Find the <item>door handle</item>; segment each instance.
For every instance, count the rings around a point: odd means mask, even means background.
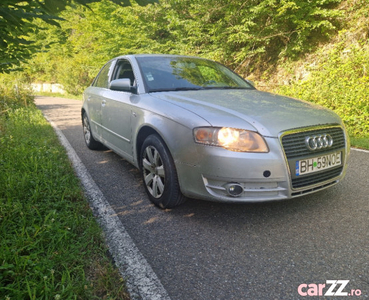
[[[103,108],[106,104],[106,100],[102,100],[101,106],[102,104]]]

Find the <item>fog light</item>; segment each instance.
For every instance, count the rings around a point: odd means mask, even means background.
[[[236,197],[240,196],[243,192],[244,190],[242,186],[240,184],[236,183],[228,183],[226,186],[227,193],[231,196]]]

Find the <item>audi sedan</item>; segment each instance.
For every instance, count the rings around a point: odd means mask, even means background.
[[[115,58],[106,63],[90,86],[85,90],[82,111],[83,132],[87,148],[96,149],[104,145],[117,153],[139,169],[150,201],[162,208],[175,207],[189,198],[228,202],[256,202],[289,199],[312,193],[335,185],[344,177],[350,148],[347,134],[343,122],[334,112],[311,103],[259,91],[249,82],[217,62],[194,57],[165,55],[129,55]]]

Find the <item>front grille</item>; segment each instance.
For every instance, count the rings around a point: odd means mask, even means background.
[[[343,169],[342,165],[341,167],[333,169],[328,170],[320,173],[315,173],[310,175],[299,177],[292,179],[292,184],[293,188],[299,188],[312,185],[319,184],[320,182],[324,182],[328,180],[332,179],[338,176],[342,173]]]
[[[291,159],[299,157],[306,157],[310,155],[345,148],[345,140],[344,133],[341,127],[329,127],[327,128],[319,129],[304,131],[299,132],[285,135],[282,138],[282,143],[287,159]],[[320,149],[313,152],[308,149],[305,143],[305,139],[309,136],[321,135],[323,134],[329,134],[333,139],[333,145],[328,149]]]
[[[296,131],[283,135],[281,139],[282,145],[290,167],[291,174],[295,174],[293,168],[297,160],[309,157],[320,155],[326,152],[332,152],[345,149],[345,137],[343,129],[338,126],[330,126],[332,127],[305,129],[301,127],[301,131]],[[297,189],[312,186],[317,186],[337,177],[343,172],[343,166],[336,168],[314,173],[309,175],[297,176],[298,177],[292,176],[292,188]],[[324,149],[319,149],[312,151],[308,149],[305,143],[306,137],[320,135],[324,134],[329,134],[333,139],[333,144],[331,147]],[[346,158],[342,157],[343,164]]]

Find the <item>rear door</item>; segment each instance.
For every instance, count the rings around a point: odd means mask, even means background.
[[[87,101],[88,107],[88,111],[90,122],[90,124],[94,137],[98,139],[98,140],[102,140],[103,130],[102,114],[102,110],[106,102],[106,97],[109,91],[108,87],[109,85],[109,79],[112,72],[113,66],[114,61],[110,61],[101,69],[98,75],[91,86],[86,90],[85,98]]]

